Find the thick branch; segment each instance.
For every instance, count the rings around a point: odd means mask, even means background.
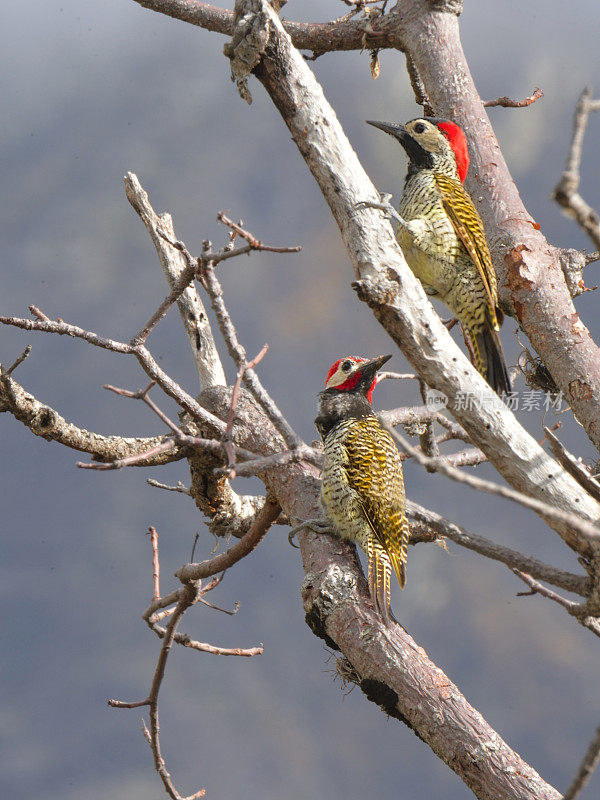
[[[285,28],[292,37],[296,48],[304,50],[311,50],[320,54],[334,51],[361,50],[375,47],[379,49],[395,47],[394,24],[385,16],[372,20],[368,27],[366,20],[351,20],[320,23],[282,22]],[[215,32],[231,35],[233,31],[233,12],[196,0],[135,0],[140,6]]]
[[[358,684],[366,695],[390,716],[410,726],[450,768],[456,772],[480,800],[559,800],[560,795],[512,750],[469,703],[442,670],[430,661],[424,651],[401,626],[396,625],[391,629],[384,629],[367,596],[366,582],[361,578],[357,580],[357,565],[352,553],[343,543],[331,542],[327,553],[322,545],[318,550],[300,534],[306,576],[303,586],[303,599],[308,621],[314,632],[332,646],[340,649],[351,664]],[[335,553],[336,563],[330,563]]]
[[[105,462],[140,455],[164,443],[170,437],[166,435],[152,437],[130,438],[113,435],[105,436],[83,429],[64,419],[57,411],[42,403],[29,393],[8,374],[2,373],[0,377],[0,411],[7,411],[24,424],[36,435],[50,441],[55,441],[75,450],[91,454],[95,460]],[[181,459],[185,454],[181,451],[159,453],[151,457],[137,460],[136,466],[156,466]]]
[[[504,478],[521,491],[566,511],[594,520],[600,518],[600,509],[518,423],[512,413],[489,388],[458,348],[439,319],[402,255],[389,224],[375,211],[355,208],[359,201],[379,199],[377,193],[364,171],[306,62],[294,48],[275,14],[271,12],[270,37],[264,57],[256,72],[282,116],[325,197],[338,224],[359,280],[355,285],[360,297],[370,304],[376,316],[429,386],[441,391],[449,398],[448,408]],[[579,539],[563,522],[552,524],[570,546],[591,556],[597,545]],[[466,404],[456,402],[458,393],[486,398],[486,402]]]
[[[431,663],[413,639],[398,626],[388,630],[374,611],[354,548],[332,537],[307,531],[298,533],[306,575],[303,593],[307,621],[313,631],[335,649],[340,649],[353,665],[367,697],[380,705],[388,715],[407,723],[465,782],[483,800],[559,800],[559,795],[513,752],[470,705],[440,669]],[[314,466],[304,463],[291,463],[266,471],[263,479],[290,519],[307,519],[321,516],[319,498],[320,482]],[[238,423],[234,431],[236,444],[269,455],[282,447],[282,440],[264,414],[246,394],[242,393],[238,406]],[[214,389],[202,394],[202,401],[217,415],[225,417],[230,405],[230,390],[220,391]]]

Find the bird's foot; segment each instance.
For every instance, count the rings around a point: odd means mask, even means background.
[[[361,201],[355,204],[355,208],[368,208],[382,211],[387,218],[395,220],[401,227],[407,228],[408,226],[407,222],[405,221],[391,204],[392,195],[388,193],[381,193],[379,202],[367,201]]]
[[[459,321],[457,317],[452,317],[447,319],[442,319],[442,323],[447,329],[449,332]]]
[[[330,533],[332,529],[331,522],[325,518],[305,519],[298,518],[299,523],[292,528],[288,535],[288,540],[291,546],[298,548],[293,541],[297,534],[299,532],[304,529],[309,529],[316,533]]]

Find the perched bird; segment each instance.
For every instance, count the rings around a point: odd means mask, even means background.
[[[319,396],[319,413],[314,422],[324,441],[324,459],[321,494],[322,504],[337,536],[357,543],[368,555],[368,579],[371,596],[384,621],[389,625],[390,613],[390,583],[392,566],[402,589],[406,581],[406,562],[409,531],[405,508],[405,493],[400,455],[392,437],[374,413],[371,404],[372,393],[377,381],[377,371],[392,357],[388,355],[369,360],[357,357],[347,357],[337,360],[329,370],[324,389]]]
[[[433,118],[417,118],[403,125],[374,121],[367,122],[391,135],[401,143],[410,160],[402,198],[397,212],[388,204],[365,203],[360,205],[386,210],[398,223],[397,238],[412,271],[421,281],[427,293],[442,300],[460,321],[473,353],[474,365],[498,394],[512,391],[498,332],[504,315],[498,307],[497,281],[481,218],[463,185],[469,167],[469,156],[465,135],[458,125],[450,121]]]

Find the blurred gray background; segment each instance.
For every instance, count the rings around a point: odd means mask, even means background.
[[[136,171],[157,210],[173,213],[177,234],[197,253],[204,237],[224,244],[225,232],[214,219],[224,209],[269,244],[304,246],[301,255],[261,254],[228,262],[221,272],[230,309],[249,354],[271,342],[260,375],[302,437],[312,440],[315,399],[330,363],[341,354],[391,352],[390,341],[349,287],[351,269],[330,213],[274,108],[257,82],[250,81],[255,103],[249,107],[236,95],[222,51],[225,38],[147,11],[128,0],[35,0],[2,3],[2,313],[28,316],[28,304],[107,335],[127,339],[139,328],[167,292],[149,236],[123,196],[122,175]],[[2,602],[2,777],[4,797],[80,800],[161,798],[164,794],[141,731],[141,712],[110,710],[106,698],[141,699],[148,689],[159,644],[139,617],[152,595],[148,525],[159,530],[163,593],[175,587],[174,570],[188,559],[196,531],[201,532],[196,557],[207,558],[214,544],[189,498],[149,488],[145,477],[188,481],[183,463],[160,470],[96,473],[76,470],[77,454],[35,437],[5,414],[0,418],[2,522],[1,582]],[[356,690],[345,696],[334,676],[334,660],[304,624],[299,593],[302,574],[298,552],[289,547],[285,528],[274,528],[257,552],[233,569],[213,600],[229,607],[238,599],[242,610],[233,618],[199,607],[188,614],[184,627],[196,638],[225,646],[265,645],[265,655],[247,661],[175,650],[168,666],[161,707],[163,745],[169,768],[183,794],[204,786],[211,798],[354,798],[460,800],[473,796],[409,729],[387,719]],[[514,597],[523,587],[507,569],[450,545],[448,553],[429,545],[411,549],[407,590],[393,596],[396,615],[512,747],[561,790],[566,788],[599,719],[598,642],[549,600]],[[574,105],[583,85],[599,83],[597,1],[581,0],[568,7],[557,0],[470,0],[461,19],[464,46],[482,98],[525,97],[538,84],[546,96],[528,110],[491,109],[489,114],[528,209],[553,244],[592,249],[586,238],[548,198],[564,166]],[[103,433],[149,436],[162,428],[143,405],[104,393],[104,382],[137,389],[148,382],[136,363],[79,342],[2,328],[0,360],[7,365],[31,342],[34,352],[14,376],[32,392],[80,426]],[[371,81],[366,53],[325,55],[313,66],[375,185],[399,195],[406,164],[398,147],[364,124],[364,119],[405,120],[418,115],[400,53],[382,52],[380,80]],[[405,477],[410,496],[480,533],[568,568],[578,568],[570,551],[530,513],[450,484],[408,464]],[[149,342],[163,367],[193,393],[197,390],[193,361],[176,312],[172,312]],[[591,118],[584,149],[583,195],[600,208],[600,117]],[[323,20],[346,13],[342,2],[294,2],[283,9],[289,18]],[[387,381],[378,391],[379,408],[418,402],[414,385]],[[594,451],[567,411],[560,434],[580,455],[593,460]],[[600,336],[596,292],[575,300],[583,320]],[[510,364],[516,361],[515,323],[508,319],[502,334]],[[541,440],[541,413],[522,413],[523,423]],[[598,797],[600,775],[595,776],[584,797]],[[598,282],[598,265],[589,266],[588,285]],[[256,483],[239,480],[238,491],[256,491]],[[407,366],[398,352],[390,367],[401,371]],[[174,407],[155,391],[155,399],[171,414]]]

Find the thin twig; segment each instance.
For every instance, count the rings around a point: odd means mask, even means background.
[[[483,103],[484,107],[494,107],[499,106],[509,108],[521,108],[530,106],[543,96],[543,92],[540,88],[536,87],[531,95],[522,100],[517,101],[512,99],[507,96],[500,97],[492,101],[487,101]]]
[[[162,752],[159,733],[160,729],[158,709],[158,699],[161,686],[163,681],[167,662],[176,633],[177,626],[186,610],[196,602],[197,585],[190,583],[180,590],[178,602],[165,631],[150,691],[146,700],[135,703],[126,703],[115,700],[109,700],[108,704],[115,708],[134,708],[143,705],[149,705],[150,727],[147,736],[153,755],[155,769],[161,778],[166,791],[173,800],[184,800],[175,787],[167,770]],[[191,800],[203,796],[206,790],[201,790],[185,800]]]
[[[600,248],[600,217],[583,198],[579,193],[581,159],[584,137],[590,112],[600,110],[600,100],[592,101],[592,90],[587,86],[580,95],[574,114],[572,139],[567,158],[566,167],[553,193],[553,197],[577,222],[584,231],[588,233],[596,248]]]
[[[192,282],[198,267],[188,263],[176,281],[171,291],[141,330],[130,340],[130,344],[134,346],[145,342],[151,332],[157,324],[166,314],[172,305],[177,302],[183,293]]]
[[[539,594],[544,597],[553,601],[565,608],[570,615],[574,617],[584,626],[600,638],[600,621],[597,617],[587,613],[588,608],[585,603],[578,603],[567,599],[542,584],[538,581],[534,579],[528,574],[514,568],[512,572],[530,587],[530,591],[525,593],[518,593],[518,596],[526,596],[535,594]]]
[[[419,376],[415,374],[411,373],[400,373],[389,371],[382,371],[377,374],[377,383],[387,379],[402,380],[418,380]]]
[[[591,580],[585,576],[560,570],[537,559],[494,542],[477,534],[471,532],[451,521],[434,511],[407,499],[406,508],[411,524],[411,532],[421,529],[420,536],[429,530],[429,540],[433,539],[430,532],[449,539],[462,547],[469,549],[483,556],[500,562],[511,568],[515,568],[568,591],[587,597],[591,589]]]
[[[160,599],[160,593],[159,574],[160,570],[158,544],[158,534],[156,530],[153,526],[150,525],[148,533],[150,536],[152,551],[153,575],[153,601]]]
[[[23,352],[21,354],[5,372],[6,375],[11,375],[13,371],[17,369],[20,364],[28,357],[31,351],[32,347],[31,345],[27,345]]]
[[[571,785],[565,794],[563,800],[576,800],[589,782],[592,774],[600,762],[600,726],[599,726],[593,739],[590,744],[576,775]]]
[[[590,539],[600,539],[600,528],[589,520],[553,506],[517,491],[482,479],[460,470],[450,465],[444,457],[434,458],[427,457],[418,449],[414,447],[396,431],[386,425],[392,435],[406,452],[410,454],[421,466],[433,468],[433,471],[439,472],[458,482],[466,484],[475,489],[499,496],[520,504],[535,511],[545,517],[566,525],[583,536]]]
[[[247,365],[245,350],[239,342],[236,331],[223,300],[223,290],[210,263],[204,266],[202,272],[203,281],[211,299],[211,303],[230,354],[239,369],[244,367],[243,378],[244,383],[282,436],[290,449],[297,449],[304,444],[301,438],[296,434],[263,386],[254,370]]]
[[[226,430],[224,440],[224,447],[227,455],[229,475],[231,479],[235,478],[236,474],[235,466],[236,462],[235,452],[231,442],[231,437],[233,428],[235,411],[240,393],[242,381],[245,373],[247,369],[252,369],[262,360],[268,349],[268,344],[265,344],[255,358],[239,367],[235,383],[232,392],[230,405],[226,422]]]
[[[151,486],[165,490],[182,493],[187,495],[192,496],[191,490],[179,481],[177,485],[168,485],[151,478],[149,478],[145,481]]]
[[[600,502],[600,485],[577,459],[574,455],[567,451],[558,439],[549,428],[544,427],[546,438],[554,455],[561,464],[590,495]]]
[[[282,247],[278,247],[266,245],[256,238],[253,234],[241,227],[241,223],[235,223],[226,216],[224,212],[217,213],[217,220],[231,229],[235,234],[240,236],[247,241],[251,249],[256,250],[279,253],[293,253],[302,251],[302,246]],[[209,256],[207,260],[215,260]]]
[[[323,460],[323,453],[315,450],[313,448],[303,445],[302,447],[292,450],[287,450],[267,456],[251,458],[242,462],[236,461],[235,470],[235,474],[239,477],[246,477],[259,475],[266,470],[292,463],[297,463],[301,461],[307,462],[322,468]],[[216,474],[225,474],[230,475],[230,467],[224,467],[215,469]]]
[[[581,608],[582,604],[570,600],[557,593],[545,586],[528,574],[518,569],[513,569],[514,574],[530,587],[531,591],[523,594],[519,592],[517,596],[523,596],[537,593],[553,601],[567,609],[570,613],[577,609]]]

